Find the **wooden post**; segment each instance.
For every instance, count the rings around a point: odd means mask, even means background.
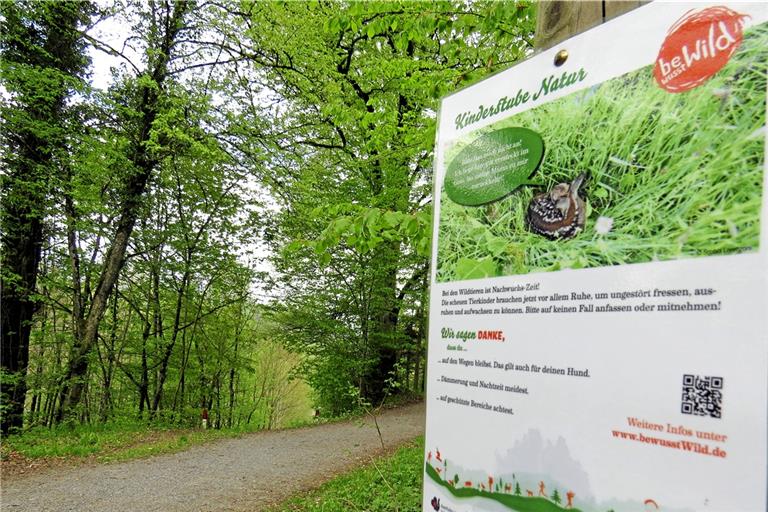
[[[566,39],[600,24],[648,2],[641,0],[590,0],[578,1],[556,0],[541,0],[538,6],[535,45],[537,50],[543,50],[549,48]]]

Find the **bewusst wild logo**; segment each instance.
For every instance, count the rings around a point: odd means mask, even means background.
[[[653,72],[658,85],[669,92],[676,93],[685,92],[702,84],[724,67],[742,42],[744,25],[750,17],[721,6],[688,11],[670,28],[657,57]]]

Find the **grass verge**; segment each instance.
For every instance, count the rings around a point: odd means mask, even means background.
[[[269,510],[269,512],[336,512],[340,510],[374,512],[416,512],[421,510],[422,470],[424,450],[424,438],[420,437],[398,449],[394,454],[373,461],[364,467],[336,477],[315,490],[300,496],[294,497]]]
[[[225,437],[237,437],[246,431],[229,429],[219,430],[212,429],[206,430],[167,428],[135,424],[111,424],[109,425],[85,425],[72,428],[66,427],[32,429],[21,435],[14,435],[4,438],[0,452],[3,461],[12,465],[23,465],[29,467],[44,466],[48,463],[75,462],[82,460],[106,462],[132,459],[157,454],[180,451],[190,446]]]

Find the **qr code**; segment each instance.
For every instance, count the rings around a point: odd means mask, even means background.
[[[723,393],[723,378],[715,376],[702,376],[685,374],[683,378],[681,412],[684,414],[721,418],[722,410],[721,412]]]

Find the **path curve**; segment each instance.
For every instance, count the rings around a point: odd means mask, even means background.
[[[382,450],[375,426],[370,418],[296,429],[249,434],[237,439],[221,440],[193,447],[183,452],[127,462],[56,469],[3,481],[0,503],[4,512],[38,511],[43,512],[63,511],[92,512],[115,511],[211,512],[215,511],[254,512],[300,491],[315,487],[337,473],[366,462],[371,454]],[[385,411],[377,417],[385,447],[393,448],[423,433],[425,424],[424,403],[419,403]]]

